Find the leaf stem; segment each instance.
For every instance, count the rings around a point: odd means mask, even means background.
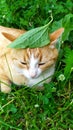
[[[52,22],[53,20],[53,16],[51,11],[51,16],[50,14],[51,19],[49,23],[44,26],[45,28],[45,26],[49,26]]]
[[[12,100],[7,103],[8,104],[3,105],[0,109],[1,110],[12,102],[15,100],[13,98]]]

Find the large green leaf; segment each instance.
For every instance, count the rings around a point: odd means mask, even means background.
[[[9,45],[8,47],[15,48],[33,48],[42,47],[50,43],[50,38],[49,37],[48,30],[50,22],[44,26],[36,28],[26,32],[26,33],[23,34]]]

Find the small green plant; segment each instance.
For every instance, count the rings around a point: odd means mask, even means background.
[[[65,47],[65,60],[64,61],[66,65],[64,69],[64,74],[66,78],[66,81],[67,83],[70,78],[71,74],[73,70],[72,71],[73,65],[73,50],[71,50],[71,49],[67,47],[66,49]]]

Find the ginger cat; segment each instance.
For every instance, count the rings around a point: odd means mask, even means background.
[[[24,85],[24,84],[30,87],[31,87],[41,81],[49,77],[46,81],[46,82],[50,82],[53,74],[54,74],[55,69],[55,65],[58,55],[58,51],[55,46],[57,42],[57,40],[62,34],[64,30],[65,29],[61,28],[57,30],[51,34],[50,35],[50,44],[41,48],[29,49],[31,48],[23,49],[17,49],[7,48],[8,43],[9,44],[18,37],[26,31],[17,29],[9,28],[0,26],[0,78],[1,92],[7,93],[11,91],[10,85],[11,83],[12,82],[18,85]],[[38,88],[43,86],[43,82],[42,82],[37,85],[38,87]]]

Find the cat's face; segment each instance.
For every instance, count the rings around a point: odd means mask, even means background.
[[[6,47],[6,48],[3,46],[7,46],[9,44],[15,39],[18,37],[15,33],[15,35],[10,34],[10,31],[8,34],[6,30],[6,33],[3,33],[3,37],[5,37],[1,39],[3,40],[4,39],[4,40],[2,43],[3,47],[2,48],[3,49],[4,49],[3,53],[6,54],[4,53],[9,53],[10,58],[12,61],[14,67],[14,71],[15,69],[19,74],[24,76],[29,79],[34,79],[40,76],[40,74],[41,76],[43,72],[48,69],[54,64],[55,64],[58,54],[58,50],[55,48],[55,44],[56,44],[58,38],[60,37],[64,30],[65,29],[61,28],[57,30],[51,34],[50,35],[50,44],[46,46],[41,48],[29,49],[30,48],[26,49],[11,49]],[[17,31],[18,30],[14,31],[17,32]],[[11,31],[11,29],[9,30]],[[19,34],[21,34],[20,32]],[[6,42],[7,40],[7,44]],[[1,55],[3,55],[2,53]]]
[[[29,79],[34,79],[40,76],[44,71],[48,69],[54,64],[55,64],[56,60],[58,56],[58,51],[55,46],[57,42],[57,39],[60,37],[64,30],[65,29],[61,28],[51,34],[50,35],[50,44],[46,46],[41,48],[29,49],[30,48],[26,49],[11,49],[11,59],[13,63],[14,68],[19,74],[24,76]]]
[[[58,53],[57,49],[53,46],[54,47],[50,46],[45,46],[47,47],[39,48],[31,49],[27,48],[29,49],[14,50],[12,52],[12,58],[15,70],[22,75],[24,75],[26,78],[31,79],[39,77],[42,73],[42,72],[46,70],[51,66],[54,64],[55,64],[58,54]]]

